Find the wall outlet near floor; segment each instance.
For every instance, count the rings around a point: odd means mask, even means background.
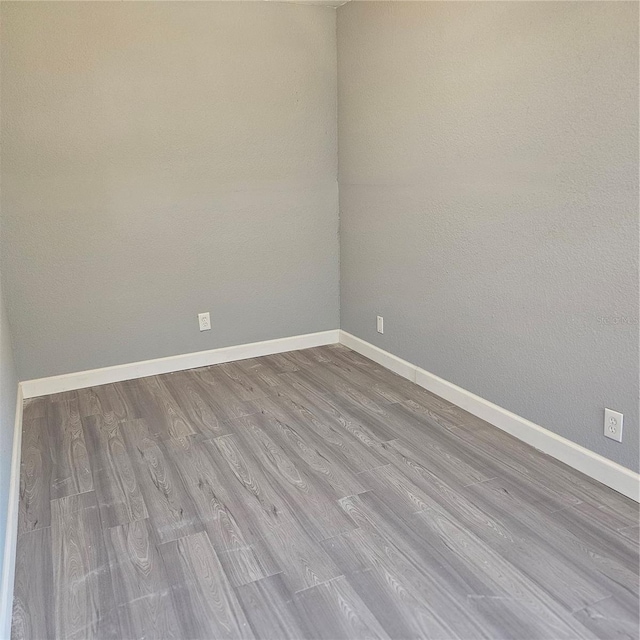
[[[382,316],[377,316],[377,332],[381,334],[383,334],[384,333],[383,318]]]
[[[210,315],[209,311],[204,313],[198,313],[199,331],[206,331],[211,329]]]
[[[604,417],[604,435],[609,438],[618,442],[622,442],[623,414],[607,408],[605,408]]]

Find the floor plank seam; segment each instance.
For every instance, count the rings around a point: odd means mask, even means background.
[[[461,485],[464,489],[472,487],[496,480],[498,476],[495,476],[491,478],[486,478],[482,480],[472,483]]]
[[[312,585],[308,587],[294,591],[294,596],[317,588],[334,582],[341,579],[345,578],[344,574],[340,575]]]

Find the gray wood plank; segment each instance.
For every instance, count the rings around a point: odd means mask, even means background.
[[[254,531],[260,535],[277,528],[283,524],[290,523],[295,520],[289,504],[283,499],[277,485],[264,471],[251,452],[242,441],[237,439],[236,435],[227,435],[215,439],[214,443],[221,457],[224,461],[221,471],[224,475],[224,483],[234,494],[239,505],[243,505],[246,509],[245,513],[250,514],[251,525]]]
[[[100,510],[101,520],[104,527],[111,527],[148,517],[146,505],[139,486],[127,446],[121,432],[123,423],[117,421],[113,413],[108,411],[105,418],[101,415],[89,416],[83,420],[84,433],[92,468],[95,492]]]
[[[220,366],[202,368],[184,372],[189,382],[196,386],[217,417],[221,420],[229,420],[254,413],[257,409],[256,405],[250,401],[241,386],[234,382],[230,377],[220,370]]]
[[[428,392],[399,376],[370,361],[363,358],[366,364],[353,362],[342,353],[337,354],[333,352],[329,361],[323,368],[317,367],[312,371],[331,392],[340,391],[343,386],[351,387],[361,393],[366,397],[379,403],[397,403],[417,395],[421,400],[431,396]],[[358,399],[352,390],[349,394],[352,398]]]
[[[201,521],[207,528],[212,542],[217,551],[227,551],[244,548],[260,538],[261,530],[256,524],[252,512],[243,502],[240,491],[235,488],[235,482],[224,458],[212,441],[201,441],[195,438],[188,438],[178,442],[167,443],[167,448],[173,460],[187,492],[193,501]]]
[[[366,399],[363,394],[353,393],[348,389],[342,392],[331,392],[323,395],[324,400],[333,406],[342,419],[344,428],[348,429],[353,425],[354,430],[350,432],[355,434],[356,430],[366,434],[366,444],[373,442],[378,443],[392,440],[398,437],[397,431],[393,429],[390,408],[395,406],[384,401]],[[298,376],[287,376],[287,378],[294,387],[306,394],[313,393],[314,382],[307,382],[303,380],[303,385],[297,380]]]
[[[431,612],[428,599],[423,597],[419,588],[420,580],[413,582],[416,578],[409,565],[392,559],[396,552],[387,543],[377,544],[374,536],[361,529],[324,541],[322,545],[344,571],[348,581],[376,617],[387,633],[393,638],[452,638],[457,637],[453,629]]]
[[[216,398],[216,392],[207,389],[200,384],[195,376],[190,376],[181,371],[180,373],[163,376],[163,382],[175,400],[183,410],[194,430],[207,438],[213,438],[229,433],[224,422],[229,418],[229,412],[220,408],[219,402]]]
[[[78,402],[79,411],[81,419],[91,416],[99,415],[103,415],[110,411],[110,407],[106,403],[104,395],[98,392],[99,387],[89,387],[77,390],[76,394]],[[103,406],[103,401],[106,404]]]
[[[51,534],[52,542],[55,637],[77,640],[95,638],[121,638],[115,611],[115,603],[109,564],[102,535],[98,510],[93,492],[52,500],[52,517]]]
[[[245,547],[239,547],[226,551],[216,552],[230,583],[235,587],[247,584],[281,573],[281,568],[274,556],[272,550],[261,541]],[[211,530],[207,527],[207,533]]]
[[[424,444],[432,438],[438,441],[444,449],[448,450],[465,464],[480,471],[486,479],[496,477],[508,480],[515,486],[522,487],[528,494],[528,500],[537,502],[548,511],[554,511],[581,502],[574,493],[561,484],[551,485],[542,478],[541,474],[533,473],[530,464],[509,455],[501,456],[499,450],[478,438],[477,430],[457,427],[449,418],[433,419],[432,412],[426,412],[423,407],[414,402],[396,405],[392,408],[398,425],[402,425],[402,438],[422,453],[425,453]],[[509,435],[491,426],[497,439]],[[537,451],[541,461],[545,456]],[[534,453],[534,448],[524,445]],[[504,441],[510,444],[511,440]]]
[[[128,450],[132,453],[131,460],[135,475],[148,513],[161,543],[171,541],[183,536],[202,531],[203,527],[194,504],[186,490],[174,462],[163,443],[154,437],[144,419],[139,419],[123,423],[121,429]]]
[[[152,376],[131,381],[126,388],[129,396],[135,398],[134,402],[138,408],[141,418],[145,419],[149,428],[159,439],[180,439],[196,433],[182,408],[170,393],[167,384],[171,376]]]
[[[523,528],[512,512],[518,510],[520,503],[513,502],[511,510],[504,511],[497,517],[482,499],[469,499],[459,491],[453,489],[441,480],[442,475],[434,476],[428,469],[416,464],[401,467],[423,491],[421,498],[426,505],[425,511],[444,517],[453,517],[530,577],[541,587],[570,610],[577,610],[608,595],[609,591],[601,584],[575,570],[572,562],[556,552],[550,552],[548,545],[544,544],[540,538],[535,539],[532,530]],[[397,510],[399,498],[379,489],[376,493],[392,510]],[[498,481],[490,481],[477,485],[480,495]],[[547,512],[537,512],[543,527]],[[410,452],[406,450],[404,455],[409,456]]]
[[[236,592],[256,638],[260,640],[280,640],[287,638],[300,640],[311,637],[308,631],[302,626],[301,621],[292,608],[291,601],[292,595],[287,588],[281,575],[273,575],[236,588]]]
[[[301,392],[299,387],[288,385],[278,390],[276,394],[262,401],[261,406],[278,419],[285,423],[292,423],[318,446],[322,446],[329,450],[332,457],[344,468],[358,472],[385,465],[389,462],[382,456],[377,446],[381,441],[364,427],[345,416],[339,410],[317,394]]]
[[[46,418],[47,412],[47,406],[50,396],[30,398],[23,400],[23,424],[37,418]]]
[[[80,415],[82,419],[91,416],[102,416],[110,421],[119,421],[136,419],[141,417],[139,406],[130,401],[127,391],[133,383],[129,381],[115,383],[77,390],[77,395]]]
[[[436,412],[441,413],[452,407],[451,403],[363,356],[340,345],[331,345],[323,348],[328,355],[331,365],[342,372],[343,376],[347,377],[353,374],[366,376],[362,381],[390,402],[399,402],[414,401]]]
[[[544,637],[559,638],[593,637],[581,623],[577,624],[561,605],[547,594],[545,590],[473,533],[448,516],[430,511],[424,511],[416,515],[463,561],[466,568],[486,583],[483,592],[478,594],[468,594],[492,629],[493,637],[513,638],[519,634],[528,635],[538,633]]]
[[[356,368],[333,363],[329,363],[322,366],[310,366],[283,377],[287,380],[295,378],[297,382],[332,398],[340,398],[346,401],[364,405],[385,404],[398,401],[402,398],[393,394],[381,393],[376,389],[375,382],[366,372]]]
[[[391,638],[411,639],[436,638],[443,640],[452,638],[451,631],[443,629],[425,604],[417,599],[398,576],[389,572],[383,565],[346,574],[349,583]]]
[[[52,499],[60,498],[93,490],[93,479],[77,402],[75,398],[53,402],[47,404],[47,425],[52,463],[50,495]]]
[[[340,536],[341,540],[335,539],[323,542],[323,546],[331,553],[339,566],[344,567],[348,574],[368,569],[376,569],[394,577],[405,590],[428,608],[428,614],[421,619],[428,625],[428,637],[457,638],[470,638],[491,637],[484,622],[467,598],[467,594],[481,592],[483,584],[446,554],[432,547],[430,537],[422,532],[416,520],[404,521],[380,504],[366,505],[361,498],[370,494],[341,499],[343,507],[359,525],[358,529]]]
[[[639,636],[639,627],[638,616],[631,613],[613,597],[609,597],[591,605],[575,613],[575,617],[597,637],[603,640],[636,640]]]
[[[286,353],[279,353],[266,356],[263,359],[267,365],[273,369],[277,373],[286,373],[298,371],[300,370],[299,360],[292,358]]]
[[[273,556],[277,564],[281,568],[283,581],[292,593],[327,582],[342,575],[342,570],[322,548],[296,522],[291,522],[265,533],[263,544]]]
[[[156,540],[152,524],[147,520],[140,520],[110,528],[106,533],[106,543],[113,583],[122,638],[134,640],[172,638],[179,639],[183,637],[172,603],[169,584],[165,571],[164,564],[156,548]]]
[[[363,485],[356,475],[343,465],[337,464],[333,461],[331,453],[323,444],[322,439],[315,439],[308,429],[301,428],[291,420],[287,421],[279,419],[264,408],[260,413],[254,414],[253,419],[259,421],[260,426],[297,464],[301,464],[307,472],[321,482],[326,491],[331,492],[336,499],[364,491]]]
[[[474,638],[483,636],[482,630],[462,599],[451,600],[451,594],[443,593],[425,560],[417,561],[403,551],[393,538],[386,537],[369,522],[366,526],[322,542],[323,547],[343,570],[348,579],[365,602],[378,603],[370,607],[391,637],[405,637],[395,635],[403,626],[408,637],[413,637],[418,629],[419,637],[434,638]],[[399,622],[395,616],[402,614]],[[384,606],[384,613],[379,612]]]
[[[310,361],[313,363],[326,363],[331,361],[331,352],[328,350],[333,346],[340,346],[335,344],[333,345],[323,345],[318,347],[314,347],[296,351],[289,352],[292,357],[301,356],[305,358],[305,360]]]
[[[502,541],[496,541],[495,534],[497,527],[482,527],[462,518],[464,522],[480,535],[494,538],[493,543],[507,557],[527,570],[534,579],[569,610],[576,610],[606,597],[611,593],[629,612],[638,611],[638,583],[637,570],[623,565],[607,553],[604,545],[593,539],[585,542],[566,529],[545,511],[520,500],[509,484],[496,480],[464,489],[473,503],[492,522],[508,523],[508,530],[503,527]]]
[[[193,437],[167,444],[186,489],[195,504],[199,516],[226,573],[232,585],[237,586],[280,572],[269,550],[263,545],[257,545],[261,540],[262,530],[256,524],[250,511],[237,496],[239,492],[227,488],[225,478],[224,469],[226,464],[217,447],[210,441],[200,441]]]
[[[588,631],[531,580],[468,530],[442,512],[424,511],[408,518],[399,518],[385,504],[370,492],[342,500],[343,506],[371,534],[382,535],[388,540],[392,535],[396,546],[420,573],[422,585],[426,585],[424,565],[428,568],[431,581],[437,585],[446,583],[449,599],[464,603],[464,611],[458,611],[459,616],[466,614],[466,622],[475,625],[465,631],[464,637],[474,637],[478,634],[499,638],[527,637],[538,632],[543,637],[563,638],[592,637]],[[441,603],[438,613],[447,611],[447,603]],[[453,621],[456,616],[449,614],[446,619]]]
[[[174,607],[178,615],[183,638],[198,638],[205,640],[214,638],[235,640],[254,637],[253,633],[238,599],[225,574],[206,533],[201,532],[158,546],[168,573],[171,578],[171,591]]]
[[[105,391],[105,399],[109,412],[112,413],[116,420],[123,421],[141,418],[142,415],[139,407],[131,403],[126,391],[130,384],[129,380],[103,386]],[[98,391],[101,389],[99,386]]]
[[[18,519],[18,534],[50,526],[51,519],[50,498],[52,465],[48,430],[46,418],[31,418],[23,421],[20,478],[20,489]]]
[[[257,357],[238,361],[233,364],[258,384],[266,391],[267,389],[271,390],[275,387],[279,386],[282,382],[279,373],[270,366],[264,357]]]
[[[52,555],[51,528],[47,527],[30,531],[20,536],[17,547],[11,639],[14,640],[54,638],[54,599]]]
[[[427,433],[424,437],[424,444],[420,447],[413,445],[402,438],[385,443],[380,446],[381,451],[388,461],[401,470],[411,476],[416,475],[423,478],[436,477],[451,487],[458,489],[467,486],[492,479],[494,474],[487,468],[470,460],[468,453],[462,450],[458,442],[449,443],[442,441],[431,433]]]
[[[638,525],[631,527],[626,527],[619,530],[620,535],[622,535],[630,540],[637,545],[639,544],[640,536],[640,527]]]
[[[393,465],[390,464],[367,472],[363,472],[360,476],[368,489],[384,500],[396,510],[402,510],[408,515],[428,508],[433,502],[432,498],[428,495],[413,481]]]
[[[331,487],[324,479],[307,473],[301,464],[287,455],[286,451],[272,440],[261,427],[269,420],[264,414],[259,413],[234,421],[235,437],[242,440],[247,451],[251,451],[252,456],[270,478],[276,490],[306,530],[311,532],[316,539],[320,540],[336,535],[354,527],[352,523],[335,501]]]
[[[296,594],[293,601],[297,614],[310,633],[309,637],[327,640],[335,640],[359,638],[378,639],[388,639],[389,637],[375,617],[343,576],[330,582],[308,589]]]
[[[216,371],[220,371],[230,379],[230,386],[238,397],[246,401],[257,401],[273,393],[274,383],[273,377],[269,377],[267,368],[262,366],[262,375],[257,375],[250,369],[242,365],[242,361],[236,362],[226,363],[216,367]]]
[[[616,505],[604,504],[595,504],[590,501],[588,502],[582,502],[573,506],[573,510],[584,515],[586,518],[611,531],[621,532],[626,529],[638,526],[640,519],[639,513],[640,505],[636,504],[636,508],[622,511],[616,508]],[[633,541],[636,547],[639,545],[637,535]]]
[[[371,450],[375,450],[381,444],[395,439],[397,435],[388,428],[387,417],[384,410],[372,411],[367,407],[357,406],[340,398],[332,397],[326,397],[327,402],[332,405],[333,409],[332,413],[338,417],[338,423],[340,427],[365,445]],[[295,384],[297,390],[309,393]]]
[[[599,546],[607,550],[608,557],[615,559],[623,566],[627,567],[638,575],[640,562],[638,546],[617,532],[595,521],[592,515],[575,507],[570,507],[551,514],[550,519],[561,524],[564,529],[570,532],[577,538],[586,544],[593,546]]]

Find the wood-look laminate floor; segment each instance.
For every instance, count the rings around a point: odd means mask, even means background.
[[[19,527],[13,622],[13,638],[216,639],[230,638],[307,639],[371,638],[510,639],[638,638],[638,505],[349,350],[335,345],[91,388],[27,401],[24,408]]]

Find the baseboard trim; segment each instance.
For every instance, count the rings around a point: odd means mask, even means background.
[[[28,398],[145,377],[256,357],[336,343],[339,341],[339,329],[331,330],[233,346],[113,366],[44,378],[28,380],[21,383],[24,398]]]
[[[504,431],[628,497],[640,503],[640,475],[618,464],[497,405],[371,344],[346,332],[340,330],[340,343],[380,364]]]
[[[1,581],[0,586],[0,638],[10,638],[13,602],[18,522],[20,467],[21,444],[22,434],[23,396],[20,384],[17,393],[11,464],[7,517]]]

